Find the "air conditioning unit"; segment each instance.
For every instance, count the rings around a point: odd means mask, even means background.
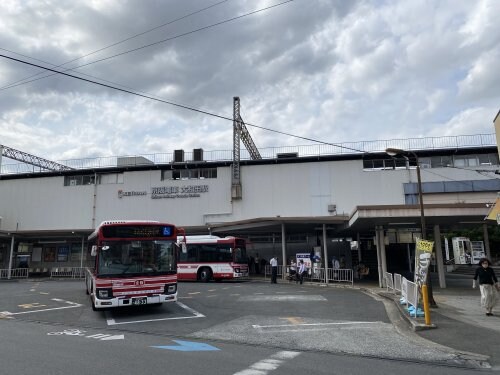
[[[184,150],[180,149],[181,150],[174,150],[174,162],[184,162]]]
[[[200,149],[193,149],[193,161],[203,161],[203,149],[199,148]]]
[[[328,207],[328,212],[333,213],[335,213],[337,209],[335,204],[329,204]]]
[[[298,153],[296,152],[290,152],[288,153],[277,153],[277,157],[278,159],[289,158],[296,158],[298,157]]]

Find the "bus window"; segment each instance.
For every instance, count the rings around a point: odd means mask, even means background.
[[[231,262],[233,261],[232,248],[231,250],[230,246],[222,246],[220,244],[217,250],[218,261],[225,262]]]

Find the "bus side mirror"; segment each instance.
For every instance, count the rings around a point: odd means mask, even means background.
[[[93,245],[91,248],[91,256],[96,256],[97,254],[97,245]]]
[[[187,253],[187,247],[185,242],[181,242],[181,245],[182,253]]]

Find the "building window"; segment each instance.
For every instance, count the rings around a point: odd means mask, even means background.
[[[162,170],[161,173],[161,180],[169,180],[173,179],[173,171],[171,170]]]
[[[454,156],[448,155],[426,157],[422,157],[418,159],[421,168],[434,168],[457,167],[461,168],[476,167],[483,165],[500,165],[498,154],[492,153],[490,154],[481,154],[459,155]],[[363,160],[363,169],[368,171],[373,170],[395,169],[414,168],[416,167],[416,163],[415,158],[411,156],[407,158],[399,157],[395,157],[391,159],[385,159]]]
[[[189,169],[167,170],[162,170],[161,175],[161,180],[173,180],[184,179],[182,180],[191,179],[200,179],[213,178],[217,178],[217,168],[197,168],[193,169]]]
[[[102,174],[98,175],[98,183],[101,184],[123,184],[124,182],[124,178],[123,173],[112,173],[110,174]]]
[[[70,186],[87,185],[91,185],[95,183],[95,175],[80,175],[78,176],[65,176],[64,181],[64,186]]]

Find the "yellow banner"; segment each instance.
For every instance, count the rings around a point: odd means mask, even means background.
[[[485,220],[493,220],[499,222],[500,214],[500,198],[497,198],[494,205],[492,207],[490,211],[486,217]]]
[[[417,239],[416,245],[415,264],[415,282],[419,288],[425,283],[428,270],[431,261],[433,249],[434,241],[430,241]]]

